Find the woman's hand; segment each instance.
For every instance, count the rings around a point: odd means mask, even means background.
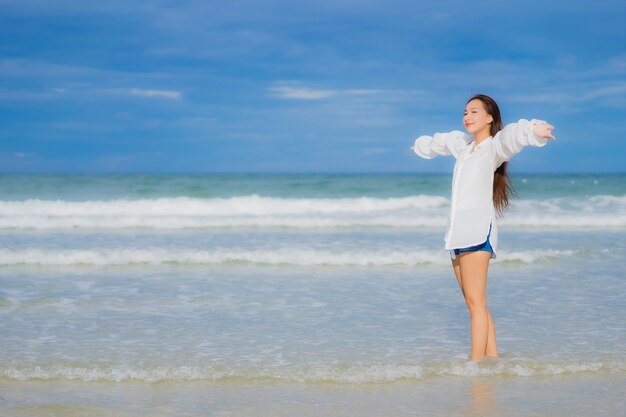
[[[556,139],[554,135],[552,133],[553,128],[554,130],[554,126],[544,122],[545,123],[536,123],[534,124],[532,129],[535,136],[540,137],[546,139]]]

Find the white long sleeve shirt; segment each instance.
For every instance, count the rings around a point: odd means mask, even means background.
[[[473,141],[473,137],[461,131],[454,131],[447,133],[437,133],[433,136],[421,136],[416,139],[413,149],[416,154],[426,159],[431,159],[439,155],[453,155],[456,159],[452,182],[451,205],[447,232],[445,236],[445,248],[450,250],[478,245],[486,241],[491,226],[490,242],[494,250],[492,258],[495,258],[498,237],[495,210],[493,203],[493,187],[494,171],[504,162],[510,160],[526,146],[544,146],[548,140],[534,135],[532,128],[533,124],[546,122],[534,119],[530,121],[522,119],[515,123],[509,124],[493,137],[489,137],[476,146]]]

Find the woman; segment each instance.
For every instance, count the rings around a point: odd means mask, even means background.
[[[489,260],[496,257],[497,235],[496,214],[499,218],[507,207],[512,189],[507,174],[507,162],[526,146],[544,146],[548,139],[556,139],[552,134],[554,127],[543,121],[522,119],[503,128],[498,104],[489,96],[478,94],[467,101],[463,119],[467,134],[458,131],[418,137],[412,149],[418,155],[429,160],[439,155],[453,155],[456,159],[453,176],[450,216],[445,241],[445,248],[451,251],[453,269],[469,310],[471,326],[471,360],[479,361],[484,357],[498,357],[494,323],[486,303],[486,285]]]

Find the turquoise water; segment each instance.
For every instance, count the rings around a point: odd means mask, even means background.
[[[354,384],[435,381],[491,376],[521,378],[567,377],[577,381],[590,375],[626,377],[626,341],[624,260],[626,253],[626,175],[518,175],[513,179],[519,195],[501,223],[499,256],[489,269],[489,305],[496,324],[501,361],[478,365],[469,361],[469,317],[442,243],[449,206],[450,175],[368,175],[188,175],[0,176],[0,382],[9,384],[110,383],[120,384],[189,383],[311,383]]]
[[[157,174],[39,175],[35,174],[27,175],[0,174],[0,193],[4,201],[29,199],[108,200],[118,198],[157,198],[182,196],[198,198],[230,197],[255,194],[268,197],[301,198],[382,197],[412,196],[418,194],[449,196],[451,176],[447,174],[251,174]],[[523,198],[546,198],[602,195],[623,196],[626,178],[625,174],[513,174],[511,179]]]

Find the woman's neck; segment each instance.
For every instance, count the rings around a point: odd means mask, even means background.
[[[483,141],[491,136],[489,132],[480,132],[476,134],[474,138],[475,145],[477,145],[481,143]]]

